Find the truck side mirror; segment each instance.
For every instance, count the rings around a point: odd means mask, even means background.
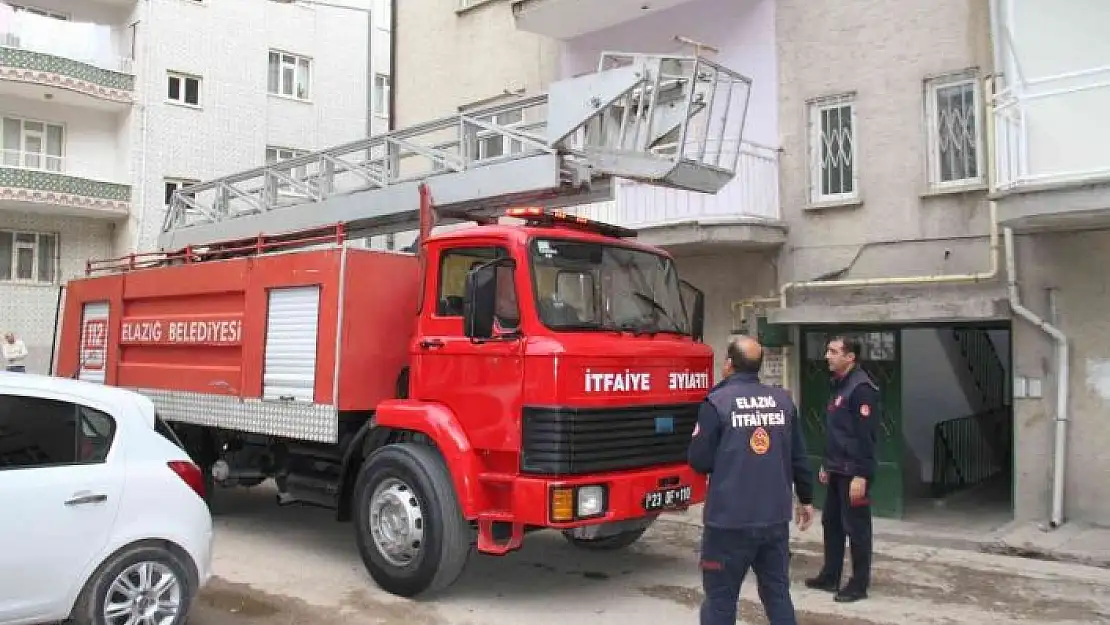
[[[704,315],[705,302],[704,293],[685,280],[680,280],[680,288],[685,306],[689,314],[689,319],[691,335],[694,339],[700,342],[704,341],[704,331],[705,313]]]
[[[512,267],[516,265],[512,258],[499,258],[478,266],[467,275],[463,309],[464,335],[473,339],[490,339],[493,335],[494,319],[498,294],[496,274],[498,267],[505,266]]]

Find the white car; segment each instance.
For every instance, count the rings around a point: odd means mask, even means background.
[[[213,533],[211,515],[204,498],[204,478],[146,397],[123,389],[65,378],[0,372],[0,625],[38,624],[68,620],[78,625],[182,625],[196,595],[209,579]]]

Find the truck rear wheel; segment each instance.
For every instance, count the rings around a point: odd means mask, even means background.
[[[371,576],[380,587],[394,595],[409,597],[441,590],[451,585],[463,571],[470,552],[470,526],[462,515],[450,475],[444,462],[434,449],[420,444],[402,443],[384,446],[369,455],[360,470],[353,499],[356,539],[362,559]]]

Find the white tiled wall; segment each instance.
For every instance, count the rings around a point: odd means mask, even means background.
[[[59,279],[55,284],[18,285],[8,282],[0,282],[0,332],[12,331],[23,339],[29,351],[27,364],[29,372],[44,373],[48,371],[59,289],[70,279],[84,275],[85,263],[89,258],[101,258],[107,256],[111,248],[112,227],[108,222],[92,220],[20,214],[4,211],[0,213],[0,229],[52,233],[58,235],[60,252]]]

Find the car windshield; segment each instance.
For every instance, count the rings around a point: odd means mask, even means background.
[[[681,293],[679,280],[672,260],[660,255],[627,247],[558,239],[536,239],[530,244],[531,265],[539,314],[545,326],[557,330],[586,329],[606,329],[639,332],[667,332],[690,334],[690,324]]]

